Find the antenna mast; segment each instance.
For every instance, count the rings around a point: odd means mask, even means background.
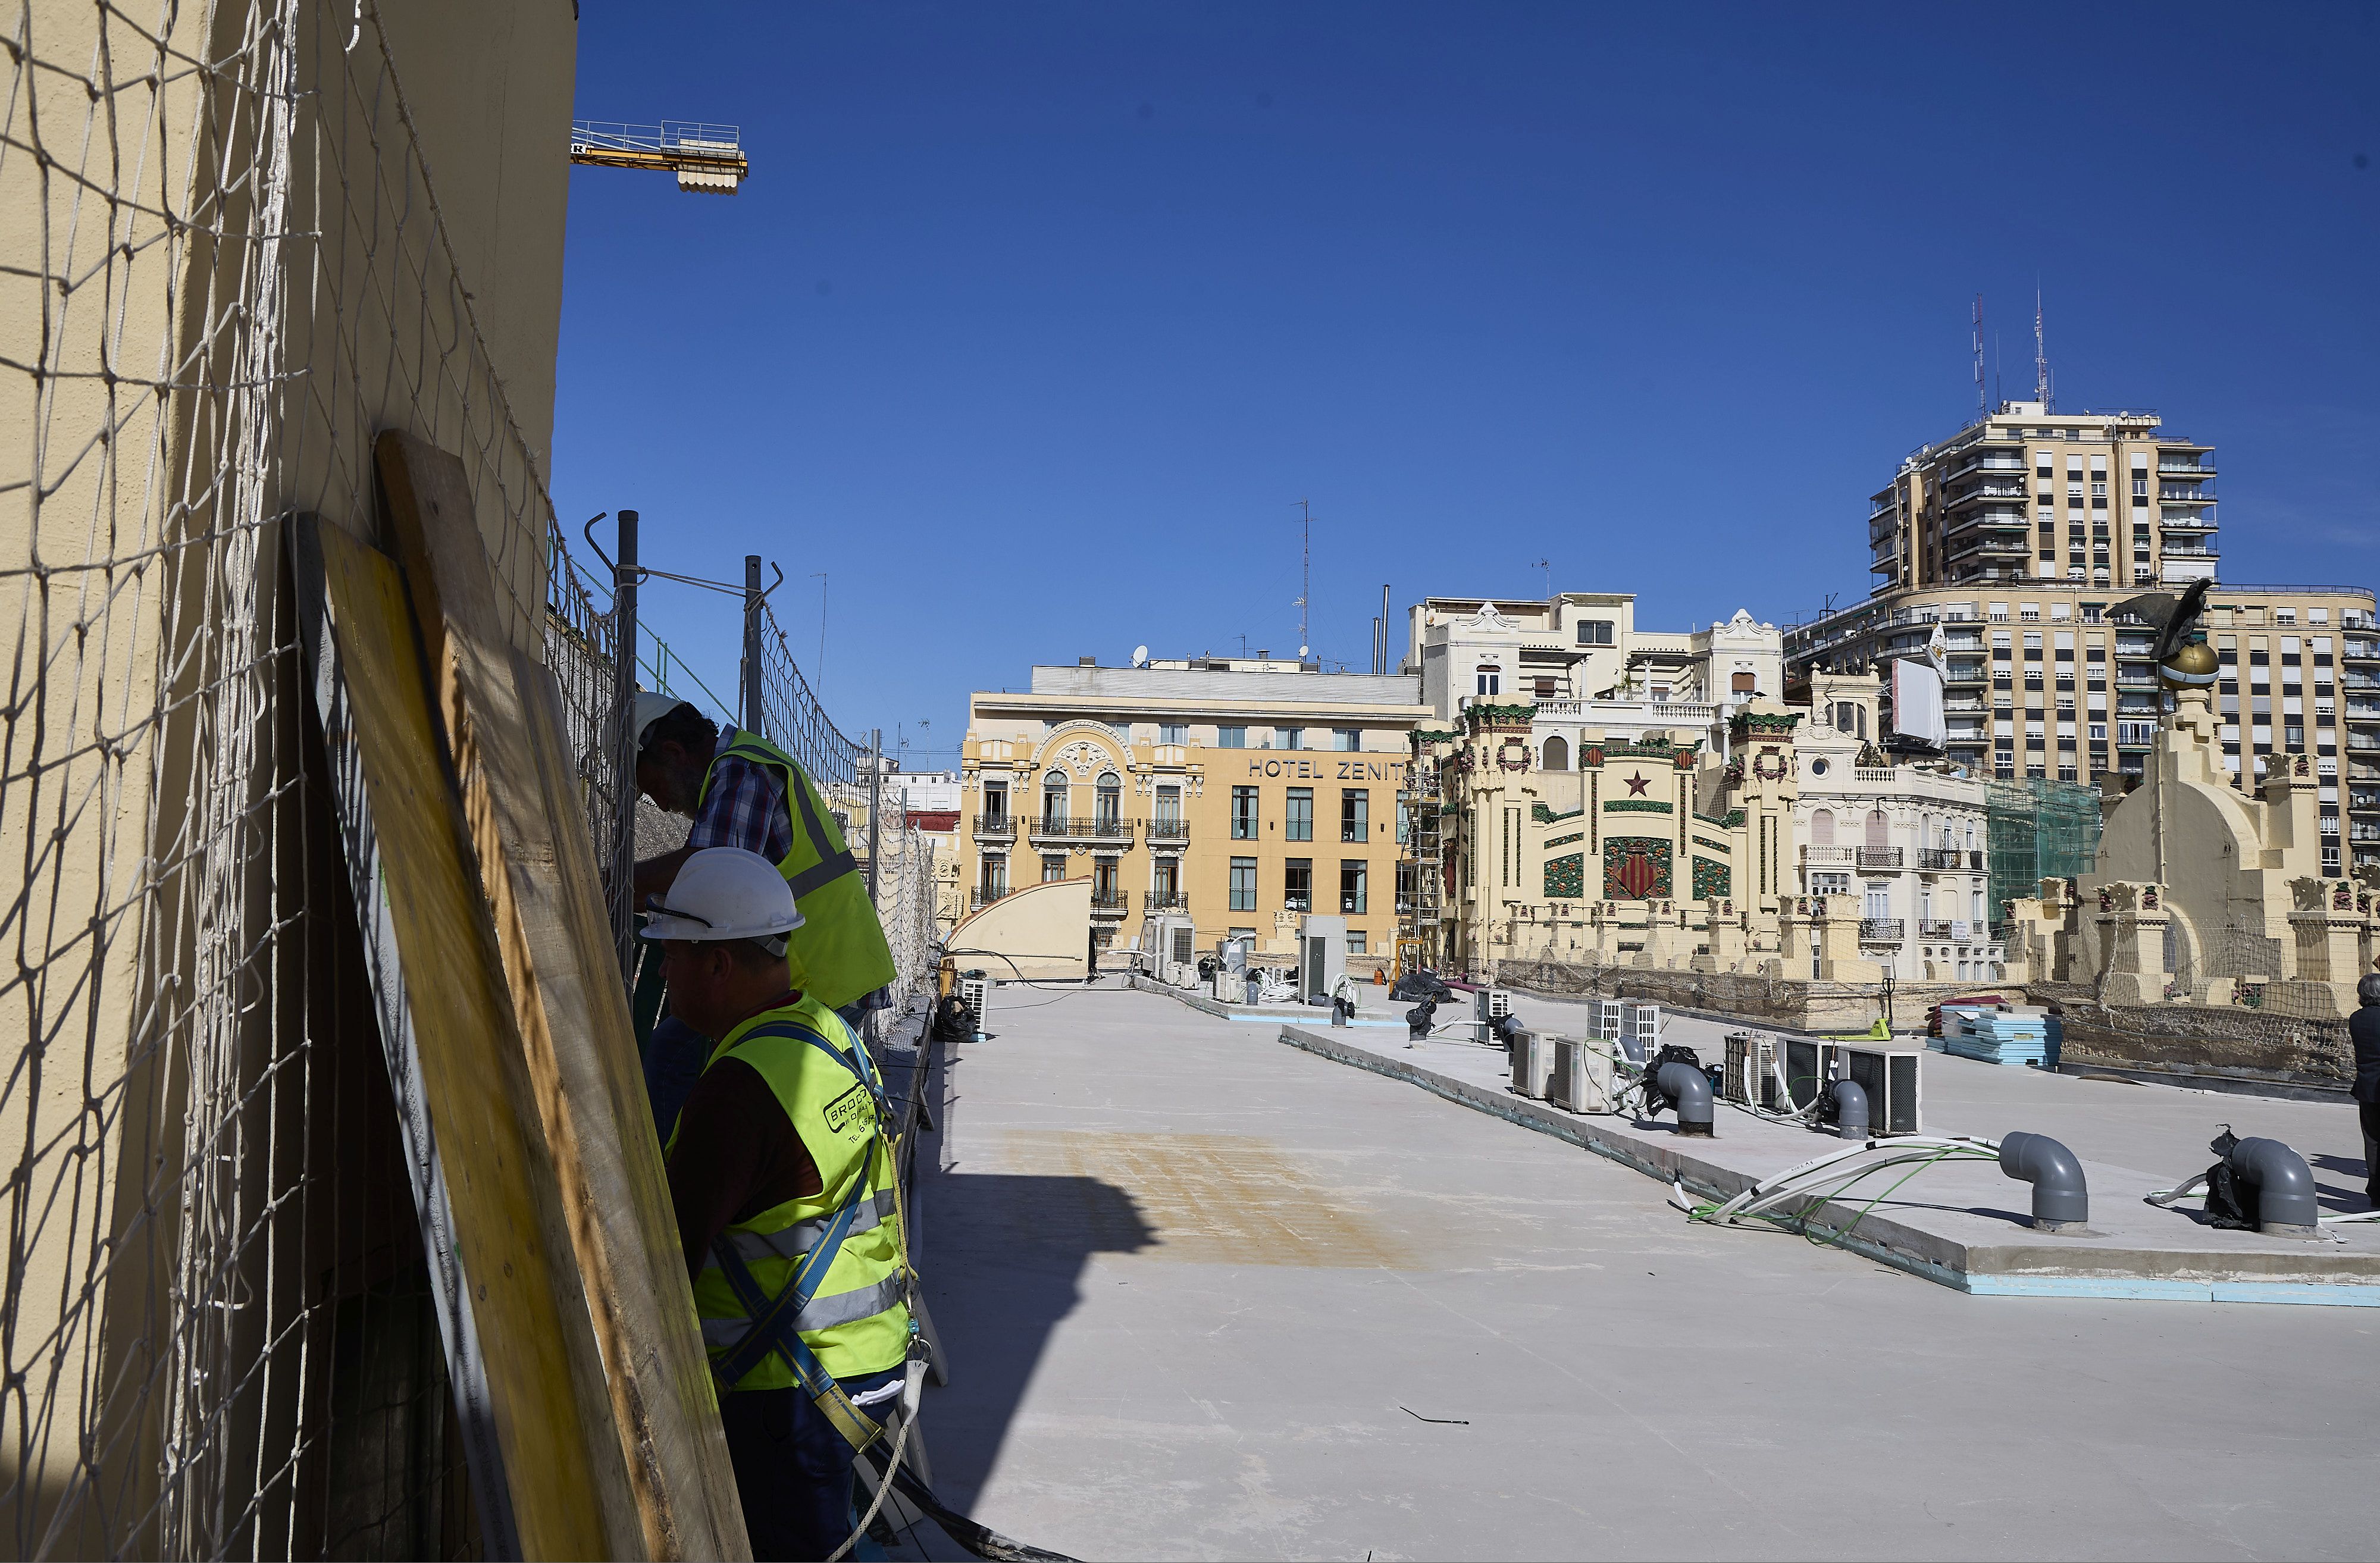
[[[2036,365],[2035,399],[2043,404],[2045,411],[2052,410],[2050,405],[2050,382],[2046,356],[2041,293],[2037,287],[2035,326]]]
[[[1977,397],[1979,419],[1988,415],[1984,354],[1982,296],[1979,292],[1975,297],[1973,310],[1973,332],[1972,344],[1973,365],[1973,376]]]
[[[1299,657],[1302,661],[1307,655],[1310,648],[1309,624],[1310,577],[1310,506],[1307,501],[1301,499],[1302,525],[1301,595],[1297,601],[1300,612]]]

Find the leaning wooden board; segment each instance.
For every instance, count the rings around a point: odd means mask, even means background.
[[[626,1475],[646,1551],[654,1557],[748,1557],[749,1550],[683,1258],[595,862],[551,674],[507,640],[461,461],[407,434],[387,431],[375,447],[395,543],[403,561],[527,1059],[603,1359]]]
[[[592,1348],[591,1330],[525,1063],[501,961],[427,692],[404,582],[392,560],[335,528],[299,516],[291,525],[291,554],[305,648],[391,1079],[396,1097],[485,1547],[492,1556],[550,1558],[618,1557],[640,1549],[641,1535],[607,1523],[603,1492],[625,1485],[616,1437],[589,1437],[589,1427],[608,1432],[608,1400],[589,1406],[573,1359]]]

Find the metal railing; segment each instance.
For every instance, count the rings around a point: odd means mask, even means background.
[[[1080,818],[1043,816],[1033,819],[1027,832],[1035,838],[1127,842],[1133,837],[1135,821],[1124,818]]]
[[[1856,848],[1856,864],[1861,869],[1880,868],[1898,869],[1902,866],[1902,849],[1896,847],[1862,847]]]
[[[1859,938],[1862,942],[1898,942],[1904,937],[1904,922],[1898,918],[1873,918],[1862,917],[1859,926]]]
[[[1919,868],[1928,870],[1978,870],[1985,866],[1983,852],[1954,849],[1928,848],[1919,850]]]
[[[1013,837],[1016,828],[1016,817],[1009,814],[978,815],[973,817],[973,832],[978,838],[999,837]]]
[[[1122,914],[1129,909],[1129,897],[1119,891],[1103,893],[1095,891],[1091,898],[1090,905],[1093,914]]]
[[[970,895],[970,908],[979,910],[1013,893],[1013,890],[1007,886],[978,886],[972,889]]]
[[[1188,820],[1178,818],[1160,818],[1150,820],[1148,824],[1146,833],[1147,840],[1153,844],[1161,842],[1175,843],[1185,842],[1189,839],[1190,832]]]
[[[1919,938],[1946,939],[1953,938],[1953,924],[1951,920],[1942,919],[1920,919],[1916,927]]]
[[[1143,901],[1144,910],[1148,912],[1186,911],[1188,907],[1188,899],[1184,893],[1150,891],[1144,893]]]

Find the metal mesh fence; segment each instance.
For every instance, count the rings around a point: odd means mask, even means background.
[[[507,404],[377,10],[320,1],[20,0],[0,11],[0,585],[13,651],[0,721],[0,844],[11,869],[0,907],[0,1007],[16,1044],[0,1098],[7,1251],[0,1333],[0,1521],[14,1556],[459,1556],[477,1548],[387,1083],[294,647],[279,520],[295,511],[370,536],[375,432],[399,426],[462,458],[516,644],[601,632],[576,598],[545,613],[552,526],[537,453]],[[574,721],[601,708],[601,689],[577,687]],[[612,780],[586,770],[595,810]]]
[[[2034,896],[2043,878],[2078,878],[2095,871],[2102,818],[2101,794],[2090,785],[2040,778],[1997,781],[1986,782],[1986,821],[1988,903],[1995,918],[2003,917],[2008,901]]]

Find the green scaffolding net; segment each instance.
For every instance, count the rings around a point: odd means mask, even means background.
[[[2101,795],[2097,789],[2085,783],[2034,778],[1987,782],[1987,838],[1990,905],[1996,921],[2005,918],[2007,902],[2036,894],[2039,879],[2053,877],[2074,878],[2094,871],[2102,822]]]

